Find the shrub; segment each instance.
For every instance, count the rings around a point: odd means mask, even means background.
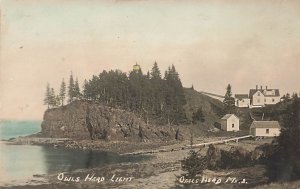
[[[283,116],[283,128],[280,135],[276,141],[279,144],[274,146],[274,152],[268,157],[268,161],[266,161],[267,169],[267,175],[271,181],[278,181],[295,180],[300,179],[300,162],[299,160],[300,154],[300,100],[297,96],[292,101],[287,107],[284,115]]]
[[[181,162],[181,164],[182,170],[187,171],[187,177],[192,178],[196,176],[197,174],[201,174],[206,168],[207,163],[206,158],[199,155],[199,152],[197,152],[193,150],[192,149],[189,153],[189,156],[185,158]]]

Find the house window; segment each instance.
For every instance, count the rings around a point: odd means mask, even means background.
[[[264,102],[266,102],[266,99],[264,99]]]
[[[260,101],[260,99],[257,99],[258,104]]]
[[[272,102],[275,102],[275,99],[273,97]]]
[[[269,129],[266,129],[266,134],[269,134]]]
[[[234,128],[234,124],[232,124],[232,128]]]
[[[260,93],[258,91],[258,96],[260,96]]]

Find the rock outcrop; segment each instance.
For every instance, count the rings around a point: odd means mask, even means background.
[[[87,139],[96,140],[123,141],[130,141],[169,140],[183,140],[182,128],[179,129],[179,126],[162,126],[148,125],[134,114],[123,110],[102,105],[87,101],[75,101],[68,105],[58,108],[47,110],[44,115],[44,119],[42,123],[42,135],[46,137],[61,138]]]

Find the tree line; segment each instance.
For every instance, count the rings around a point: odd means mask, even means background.
[[[55,108],[55,107],[64,106],[67,98],[68,96],[68,103],[70,103],[77,99],[82,99],[82,95],[80,91],[79,83],[77,77],[75,81],[74,82],[73,74],[71,73],[69,81],[68,90],[67,92],[67,86],[63,77],[60,87],[59,93],[57,95],[55,92],[54,88],[50,87],[50,85],[48,82],[47,84],[45,96],[44,101],[44,105],[47,105],[48,109]]]
[[[68,98],[67,103],[70,103],[76,100],[87,100],[107,105],[108,106],[121,108],[133,112],[140,117],[144,119],[146,123],[148,123],[154,120],[170,124],[175,124],[186,121],[186,117],[183,107],[186,103],[183,87],[178,73],[174,65],[169,66],[163,77],[157,63],[155,62],[151,70],[144,74],[141,69],[131,71],[127,74],[119,70],[104,71],[97,75],[93,75],[91,79],[85,80],[81,92],[77,78],[75,81],[71,72],[68,88],[63,78],[58,95],[56,95],[54,89],[47,83],[46,93],[44,103],[49,108],[53,108],[65,105],[66,95]]]
[[[267,165],[267,170],[266,174],[270,179],[272,181],[278,181],[295,180],[300,179],[300,162],[299,164],[300,150],[300,99],[295,92],[292,97],[287,100],[284,100],[282,103],[286,105],[284,109],[279,111],[282,118],[282,127],[280,135],[274,141],[274,146],[270,153],[266,158],[265,164]]]

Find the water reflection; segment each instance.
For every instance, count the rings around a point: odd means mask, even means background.
[[[0,183],[8,181],[18,180],[22,181],[32,177],[35,174],[43,174],[47,172],[47,168],[44,163],[44,159],[43,152],[42,148],[38,146],[18,145],[5,145],[0,143],[0,158],[1,162],[0,167],[1,172],[0,179]]]
[[[23,145],[5,145],[0,143],[0,156],[1,160],[0,169],[0,183],[15,180],[17,181],[26,179],[30,179],[35,174],[52,174],[54,173],[72,171],[78,169],[100,167],[107,164],[126,162],[135,162],[149,157],[141,156],[119,156],[118,154],[109,152],[80,151],[79,150],[55,149],[52,147],[39,146]]]

